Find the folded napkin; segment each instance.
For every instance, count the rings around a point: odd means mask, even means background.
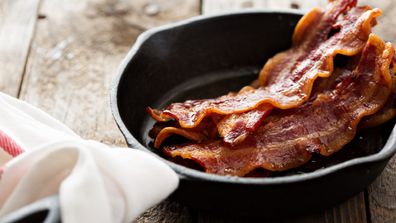
[[[164,163],[149,153],[133,149],[119,148],[113,148],[95,141],[82,139],[71,130],[45,113],[24,102],[0,93],[0,218],[5,215],[35,201],[54,194],[59,194],[62,222],[131,222],[148,208],[166,198],[178,185],[178,178],[175,172]]]

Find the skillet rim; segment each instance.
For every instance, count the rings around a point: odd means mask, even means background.
[[[242,15],[255,14],[282,14],[303,15],[303,11],[294,9],[275,10],[267,9],[262,9],[258,10],[246,10],[228,13],[224,13],[211,15],[200,15],[181,21],[174,23],[152,28],[140,34],[133,46],[121,63],[118,68],[112,82],[110,92],[110,104],[112,113],[117,125],[124,137],[129,147],[141,150],[146,151],[167,163],[178,175],[182,179],[206,181],[217,183],[224,183],[258,185],[269,185],[284,184],[301,183],[305,181],[318,179],[341,171],[347,168],[377,162],[383,162],[389,160],[396,152],[396,124],[394,127],[384,147],[378,152],[367,156],[355,158],[342,162],[338,164],[311,172],[293,175],[270,178],[256,178],[229,176],[224,176],[202,172],[171,162],[156,154],[144,146],[131,134],[123,121],[119,111],[118,102],[118,91],[120,82],[124,75],[130,61],[132,61],[137,53],[145,42],[154,35],[163,31],[169,30],[205,20]]]

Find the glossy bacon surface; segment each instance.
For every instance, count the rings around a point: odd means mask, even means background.
[[[366,41],[377,16],[381,13],[379,9],[370,9],[366,7],[355,7],[356,1],[352,0],[337,0],[330,3],[326,11],[316,9],[304,16],[296,28],[293,38],[294,44],[291,49],[277,55],[266,63],[260,75],[260,87],[253,90],[231,95],[226,95],[215,99],[195,100],[189,100],[182,103],[173,103],[164,110],[156,113],[153,117],[158,121],[168,120],[170,118],[177,120],[182,128],[192,128],[196,126],[207,116],[213,114],[227,115],[244,113],[257,108],[264,103],[282,109],[289,109],[302,104],[309,98],[313,83],[316,78],[329,76],[333,69],[333,59],[336,54],[354,55],[361,51]],[[330,35],[334,29],[338,30],[334,35]],[[257,118],[258,122],[263,119]]]
[[[385,105],[380,111],[374,114],[363,119],[359,125],[359,129],[363,129],[375,127],[383,124],[387,122],[396,117],[396,55],[394,55],[393,61],[390,68],[392,73],[393,73],[392,78],[392,92]]]
[[[254,132],[260,125],[264,118],[270,114],[273,108],[271,104],[263,104],[256,109],[240,114],[236,114],[228,115],[221,119],[217,124],[217,126],[220,137],[222,137],[224,142],[228,143],[232,145],[235,145],[242,142],[248,136],[250,132]]]
[[[381,110],[376,113],[365,118],[359,124],[359,129],[363,129],[375,127],[383,124],[387,122],[396,117],[396,78],[393,74],[392,79],[392,92],[385,105]]]
[[[197,126],[193,128],[185,129],[181,128],[177,123],[173,122],[158,122],[154,125],[149,134],[151,138],[155,139],[154,142],[154,147],[158,149],[165,141],[167,139],[172,136],[176,135],[181,136],[193,142],[198,143],[209,140],[215,140],[218,134],[216,124],[215,118],[211,117],[203,121]]]
[[[297,167],[309,161],[313,152],[328,156],[342,148],[346,144],[353,139],[359,122],[364,117],[373,114],[382,108],[389,97],[392,87],[392,79],[389,67],[395,50],[390,43],[385,44],[382,40],[373,34],[371,34],[356,68],[352,70],[347,66],[340,71],[341,81],[337,83],[334,89],[330,89],[318,94],[313,101],[308,102],[296,108],[280,112],[269,117],[267,121],[241,143],[233,147],[221,140],[205,143],[168,146],[164,147],[164,151],[168,156],[194,160],[204,168],[206,172],[224,175],[230,175],[243,176],[258,168],[262,168],[273,171],[281,171]]]

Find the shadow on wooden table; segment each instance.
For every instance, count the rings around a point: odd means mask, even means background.
[[[366,217],[370,218],[370,216],[366,216],[364,201],[364,193],[360,193],[347,201],[326,210],[298,216],[289,216],[287,212],[277,218],[268,218],[260,217],[260,213],[256,213],[259,217],[241,217],[235,216],[231,213],[222,214],[211,212],[190,208],[179,203],[168,199],[154,207],[148,210],[135,221],[139,223],[144,222],[161,222],[168,223],[166,222],[187,223],[232,223],[247,222],[290,223],[320,223],[324,222],[328,223],[349,222],[359,222],[364,223],[368,222]],[[264,208],[262,212],[263,217],[266,211]]]
[[[207,211],[192,210],[193,215],[196,220],[195,222],[202,223],[230,223],[254,222],[279,223],[292,223],[290,222],[296,223],[319,222],[323,222],[323,212],[312,213],[312,214],[305,216],[304,215],[298,216],[290,216],[286,213],[278,218],[253,217],[226,216],[222,215],[218,215],[214,213],[206,212]],[[267,210],[263,209],[263,213]]]

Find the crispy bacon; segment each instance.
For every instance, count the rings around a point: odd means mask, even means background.
[[[393,58],[393,60],[390,69],[393,75],[392,76],[392,92],[385,105],[380,111],[370,116],[364,118],[359,125],[359,129],[363,129],[375,127],[383,124],[387,122],[396,117],[396,53]]]
[[[181,136],[193,142],[198,143],[209,140],[212,140],[216,138],[218,134],[216,125],[217,121],[216,117],[211,117],[201,122],[197,127],[188,129],[184,129],[180,127],[177,123],[173,122],[157,122],[153,127],[149,133],[149,136],[154,139],[154,147],[159,148],[165,140],[172,136],[177,135]]]
[[[235,145],[243,141],[247,137],[250,132],[254,132],[259,126],[264,118],[269,115],[272,110],[272,106],[269,104],[263,104],[256,109],[245,113],[239,114],[234,114],[226,116],[222,119],[220,121],[217,125],[218,131],[219,131],[219,135],[223,138],[224,142],[228,143],[232,145]]]
[[[374,114],[364,118],[359,125],[359,129],[363,129],[375,127],[385,123],[392,119],[396,117],[396,78],[393,74],[392,79],[392,92],[385,105],[380,111]]]
[[[334,23],[335,19],[339,15],[333,12],[339,12],[340,8],[345,7],[345,5],[339,5],[340,7],[329,5],[329,9],[325,13],[318,9],[313,10],[302,18],[296,27],[293,37],[293,43],[294,47],[287,51],[278,54],[268,61],[260,73],[258,81],[259,85],[266,86],[274,85],[282,82],[285,77],[289,77],[292,81],[300,80],[298,78],[304,75],[310,77],[314,81],[318,76],[325,77],[329,77],[332,69],[332,64],[328,67],[334,58],[334,54],[326,55],[321,55],[323,49],[331,48],[331,43],[327,46],[321,44],[333,30],[348,26],[354,19],[358,18],[360,13],[369,9],[366,7],[360,8],[361,12],[349,13],[353,16],[347,19],[343,18],[337,20],[332,26],[328,25]],[[219,133],[223,132],[224,141],[233,145],[237,144],[244,140],[249,132],[254,132],[262,121],[270,112],[272,108],[269,104],[265,104],[266,111],[263,109],[263,105],[256,109],[240,114],[234,114],[226,116],[219,127]],[[364,40],[356,43],[351,43],[354,39],[349,39],[345,45],[345,49],[340,50],[339,54],[350,55],[359,52],[359,48],[356,49],[350,48],[352,52],[348,53],[348,43],[351,46],[364,46]],[[306,101],[312,88],[313,81],[307,80],[307,88],[304,93],[308,96],[301,100]],[[295,89],[296,94],[300,93],[301,89]],[[227,126],[225,133],[221,128]],[[357,3],[349,3],[354,6]],[[364,34],[368,37],[369,32]],[[296,79],[292,80],[293,75]],[[284,88],[288,89],[289,85]],[[375,23],[373,19],[372,24]],[[255,126],[256,128],[250,127]]]
[[[389,108],[387,108],[380,111],[375,114],[372,115],[366,119],[362,120],[362,121],[359,125],[359,129],[363,129],[372,128],[383,124],[396,117],[396,109],[395,107],[391,107],[385,106]]]
[[[371,9],[367,7],[355,7],[357,0],[338,0],[330,3],[326,11],[316,9],[304,16],[297,26],[293,38],[294,43],[292,48],[275,56],[267,62],[260,74],[259,80],[261,85],[259,88],[220,97],[215,99],[197,100],[189,100],[182,103],[172,103],[164,111],[156,110],[152,117],[158,121],[165,121],[171,119],[177,120],[182,128],[192,128],[198,125],[206,116],[214,114],[232,115],[225,118],[220,126],[227,126],[227,128],[218,129],[227,142],[234,144],[243,140],[248,133],[255,130],[273,106],[282,109],[289,109],[302,104],[309,99],[314,80],[319,77],[328,77],[333,69],[333,60],[336,54],[341,54],[351,56],[361,51],[371,31],[371,26],[375,24],[375,18],[381,14],[380,9]],[[263,106],[267,111],[262,111]],[[336,29],[337,33],[331,33]]]
[[[394,54],[394,49],[391,43],[386,44],[372,33],[362,53],[358,64],[352,72],[347,66],[341,71],[342,80],[335,87],[317,95],[315,99],[296,108],[283,111],[271,116],[268,121],[258,128],[256,132],[250,135],[241,143],[235,146],[231,146],[220,140],[206,143],[165,146],[164,151],[168,156],[194,160],[204,168],[206,172],[227,175],[243,176],[258,168],[262,168],[273,171],[281,171],[300,166],[308,161],[314,152],[326,156],[328,156],[342,148],[346,144],[354,138],[359,121],[364,117],[373,114],[382,108],[389,96],[392,88],[392,81],[389,68]]]
[[[154,148],[159,148],[162,143],[168,138],[173,135],[179,135],[184,137],[194,142],[199,143],[205,140],[206,136],[200,132],[194,131],[188,129],[184,129],[175,127],[165,127],[160,131],[155,139],[154,144]]]

